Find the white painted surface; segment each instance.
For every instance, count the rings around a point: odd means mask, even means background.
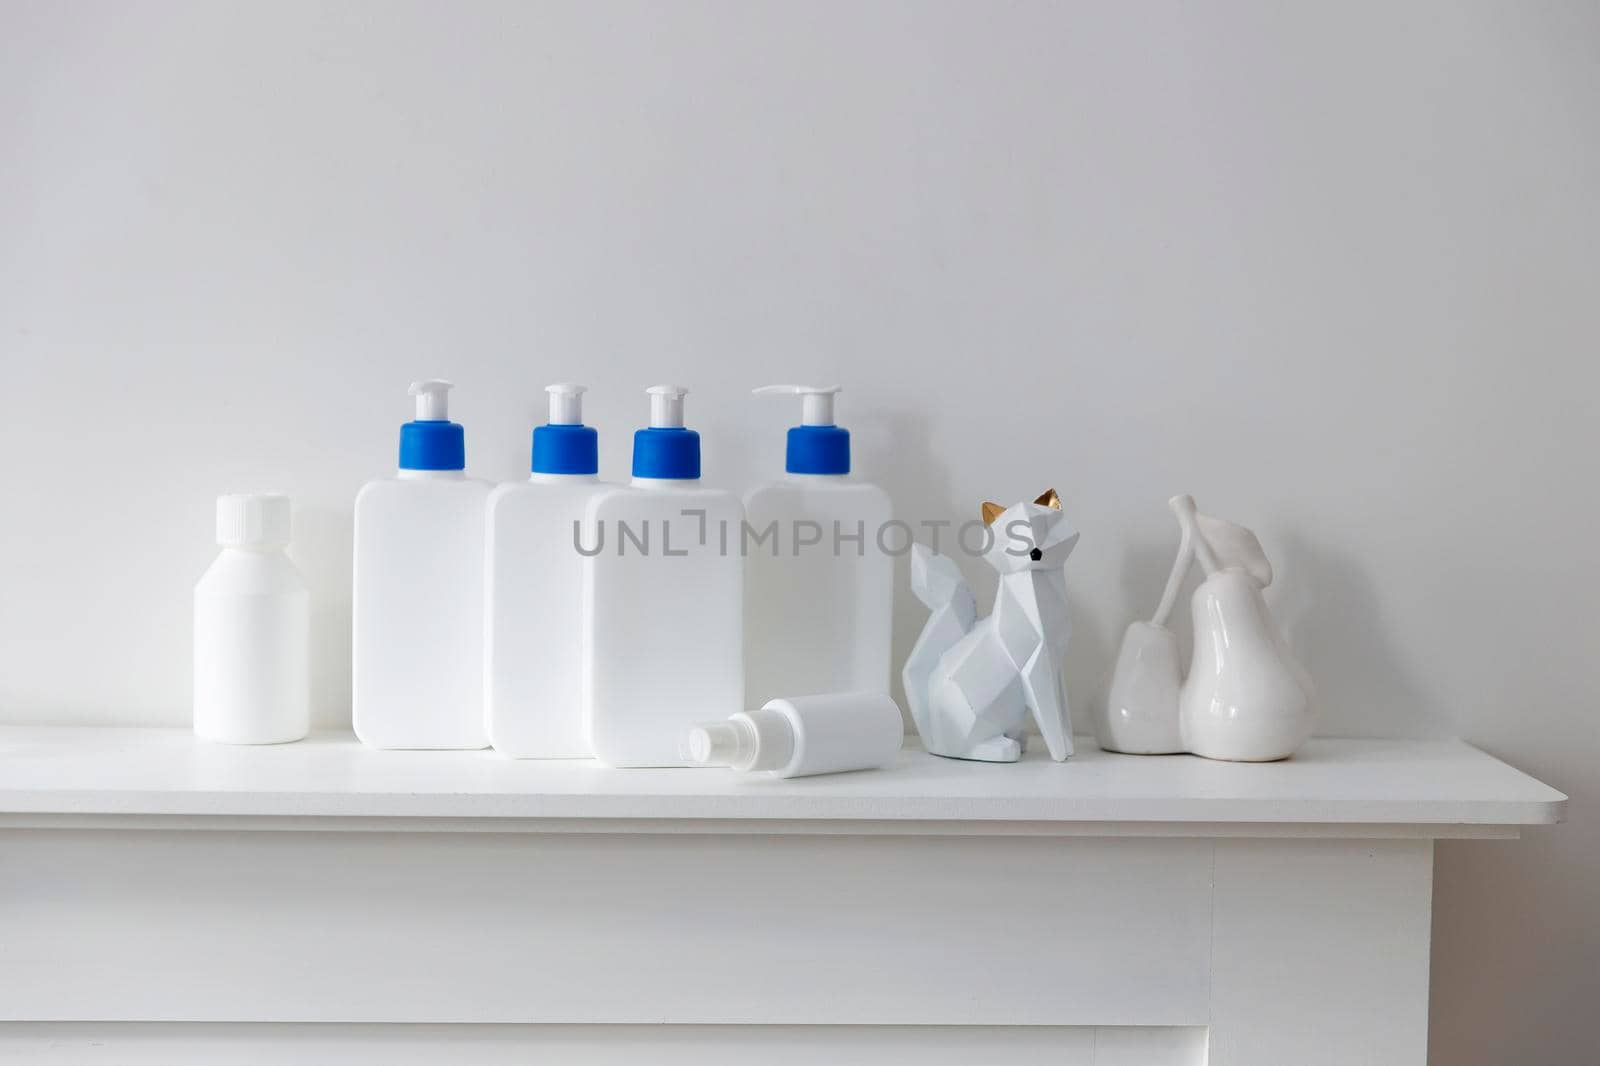
[[[1205,840],[741,836],[1,831],[0,1020],[103,1020],[1012,1025],[1202,1025],[1207,1022],[1213,844]]]
[[[1426,1056],[1432,845],[1429,841],[1219,841],[1215,848],[1210,1066],[1276,1063],[1298,1066],[1380,1066],[1423,1062]]]
[[[1013,767],[963,763],[909,751],[899,768],[744,792],[739,775],[685,770],[619,771],[579,763],[511,761],[488,752],[378,753],[339,737],[268,749],[200,745],[174,729],[0,728],[0,753],[18,772],[0,801],[11,828],[0,829],[1,1021],[452,1023],[1158,1027],[1206,1027],[1212,1066],[1423,1063],[1426,1052],[1432,840],[1488,816],[1494,829],[1560,815],[1560,795],[1459,742],[1316,740],[1302,766],[1322,773],[1285,776],[1274,791],[1246,778],[1195,780],[1184,769],[1269,770],[1196,758],[1100,755],[1063,766],[1038,756]],[[1192,1062],[1192,1042],[1139,1032],[1109,1046],[1105,1061]],[[1330,829],[1339,836],[1247,840],[1265,821],[1292,831]],[[344,833],[304,832],[290,820],[361,818]],[[1098,1036],[1077,1032],[1063,1046],[1098,1058]],[[589,1036],[593,1055],[612,1054],[626,1033]],[[1091,819],[1090,780],[1105,791],[1102,820]],[[1017,824],[1064,827],[1065,835],[1006,832]],[[239,832],[251,814],[279,832]],[[1135,811],[1150,813],[1156,836],[1141,836]],[[99,811],[101,829],[72,820]]]
[[[659,1027],[502,1026],[488,1025],[180,1025],[83,1023],[0,1024],[0,1059],[39,1060],[54,1066],[179,1066],[279,1066],[289,1060],[357,1066],[434,1066],[445,1059],[460,1066],[526,1066],[531,1060],[573,1066],[732,1066],[810,1066],[821,1061],[837,1066],[904,1066],[968,1066],[1002,1054],[1008,1066],[1204,1066],[1206,1042],[1204,1029],[1022,1027]]]
[[[763,3],[212,4],[203,0],[76,4],[7,0],[0,11],[0,364],[17,402],[0,426],[10,512],[0,526],[0,714],[10,721],[184,724],[188,717],[188,591],[209,560],[210,500],[226,484],[276,484],[302,504],[295,556],[314,588],[316,699],[324,725],[342,721],[349,705],[349,508],[359,482],[393,464],[394,411],[374,401],[421,372],[451,375],[477,473],[520,478],[544,381],[584,376],[607,477],[625,476],[637,386],[670,374],[696,388],[711,481],[741,490],[779,467],[782,443],[749,386],[797,377],[846,383],[859,470],[888,487],[906,518],[966,520],[983,498],[1011,499],[1054,481],[1085,533],[1068,586],[1077,622],[1068,673],[1080,707],[1108,675],[1122,626],[1156,598],[1172,544],[1162,500],[1183,486],[1257,530],[1283,573],[1272,604],[1319,688],[1324,732],[1462,735],[1573,794],[1573,824],[1514,843],[1440,845],[1434,1056],[1450,1066],[1600,1059],[1589,1011],[1600,948],[1600,730],[1600,623],[1592,466],[1599,447],[1600,305],[1593,298],[1593,249],[1600,245],[1600,93],[1594,4],[1432,0],[1397,6],[885,2],[858,9]],[[896,638],[902,656],[922,619],[901,578]]]
[[[1431,842],[748,836],[244,833],[1,830],[0,917],[0,1020],[631,1025],[1207,1027],[1213,1066],[1422,1063],[1426,1047]],[[1151,1062],[1175,1048],[1128,1036],[1122,1061]],[[625,1032],[589,1036],[597,1047],[626,1040]],[[471,912],[450,911],[465,894]]]
[[[1262,765],[1223,763],[1187,756],[1150,757],[1106,754],[1089,745],[1063,765],[1036,751],[1017,764],[997,765],[939,758],[914,749],[901,751],[895,769],[788,780],[702,769],[615,770],[591,761],[514,761],[490,752],[373,752],[347,736],[322,734],[293,746],[245,748],[197,743],[186,731],[168,729],[0,727],[0,814],[212,815],[671,820],[1129,822],[1515,826],[1553,823],[1562,816],[1566,797],[1503,763],[1458,741],[1314,740],[1292,761]]]

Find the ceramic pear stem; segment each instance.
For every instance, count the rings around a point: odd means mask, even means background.
[[[1179,507],[1179,500],[1187,500],[1190,508],[1195,506],[1192,497],[1173,497],[1168,504],[1179,514],[1181,533],[1180,545],[1158,606],[1151,620],[1152,626],[1165,627],[1175,605],[1185,577],[1193,561],[1192,546],[1192,523],[1184,522]]]
[[[1215,554],[1210,544],[1197,527],[1197,504],[1191,495],[1182,495],[1171,498],[1169,504],[1180,522],[1183,539],[1193,545],[1196,557],[1206,575],[1210,576],[1220,568]]]

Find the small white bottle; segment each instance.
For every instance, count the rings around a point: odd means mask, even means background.
[[[433,380],[414,383],[409,390],[416,400],[416,419],[401,426],[398,476],[367,483],[357,496],[354,521],[352,672],[353,726],[357,736],[370,747],[384,749],[474,749],[487,747],[483,698],[483,656],[485,507],[490,485],[464,476],[464,429],[447,417],[448,382]]]
[[[651,387],[651,424],[635,433],[631,484],[606,491],[590,504],[584,540],[586,638],[584,656],[585,708],[594,755],[612,766],[686,766],[679,744],[686,727],[707,715],[729,715],[743,708],[741,505],[734,494],[700,485],[700,436],[683,425],[683,387],[664,385]]]
[[[697,765],[730,767],[741,772],[764,771],[783,778],[890,767],[903,742],[903,724],[898,706],[886,695],[870,691],[772,699],[760,709],[738,712],[726,721],[701,723],[690,728],[684,739],[688,757]]]
[[[592,755],[582,706],[583,562],[576,540],[590,500],[607,489],[598,479],[598,444],[596,430],[581,423],[582,384],[549,385],[549,423],[534,429],[529,480],[499,486],[489,495],[486,557],[485,690],[488,736],[495,750],[515,758],[574,758]]]
[[[785,693],[872,691],[890,692],[893,559],[882,547],[882,532],[893,516],[890,498],[881,487],[852,478],[849,432],[834,423],[834,398],[841,388],[780,385],[756,389],[754,393],[794,395],[802,397],[802,423],[788,430],[784,479],[750,490],[744,502],[752,535],[747,544],[746,646],[747,706],[758,706]]]
[[[284,551],[290,541],[291,505],[287,496],[272,494],[237,494],[218,497],[216,515],[216,540],[223,550],[196,585],[194,605],[194,731],[203,739],[232,744],[275,744],[303,739],[309,729],[309,592],[300,574]]]

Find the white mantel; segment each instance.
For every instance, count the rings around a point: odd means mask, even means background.
[[[1033,754],[1016,766],[961,763],[906,750],[894,771],[783,781],[703,770],[611,771],[588,762],[516,763],[490,753],[369,752],[346,735],[269,748],[214,747],[180,730],[0,727],[0,1020],[83,1023],[505,1023],[529,1050],[584,1036],[564,1061],[620,1062],[632,1025],[672,1023],[686,1060],[710,1061],[776,1026],[892,1025],[860,1035],[859,1061],[891,1061],[934,1043],[925,1026],[994,1027],[993,1044],[1042,1049],[1059,1062],[1195,1063],[1207,1041],[1212,1065],[1424,1062],[1433,839],[1505,836],[1562,819],[1565,796],[1457,741],[1315,740],[1290,762],[1258,765],[1102,754],[1087,740],[1067,765]],[[460,1062],[490,1061],[466,1038],[453,1044]]]

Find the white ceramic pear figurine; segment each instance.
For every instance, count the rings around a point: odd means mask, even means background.
[[[1095,722],[1101,745],[1110,750],[1144,754],[1186,751],[1209,758],[1236,761],[1270,761],[1288,757],[1309,737],[1316,712],[1309,678],[1289,654],[1261,592],[1272,580],[1272,568],[1253,533],[1242,527],[1198,513],[1193,497],[1179,496],[1169,501],[1183,529],[1180,549],[1156,616],[1148,623],[1135,622],[1126,633],[1108,699]],[[1192,599],[1195,643],[1187,680],[1178,677],[1176,638],[1165,625],[1186,572],[1198,560],[1206,576]]]
[[[1096,709],[1095,730],[1100,746],[1105,750],[1142,755],[1184,753],[1178,713],[1182,676],[1177,635],[1161,621],[1134,621],[1125,632],[1107,700]]]
[[[1182,540],[1158,607],[1150,622],[1134,621],[1125,632],[1106,702],[1097,706],[1094,724],[1098,742],[1103,749],[1132,754],[1169,754],[1185,752],[1179,726],[1178,705],[1183,678],[1177,636],[1166,624],[1193,559],[1190,524],[1182,524]]]

